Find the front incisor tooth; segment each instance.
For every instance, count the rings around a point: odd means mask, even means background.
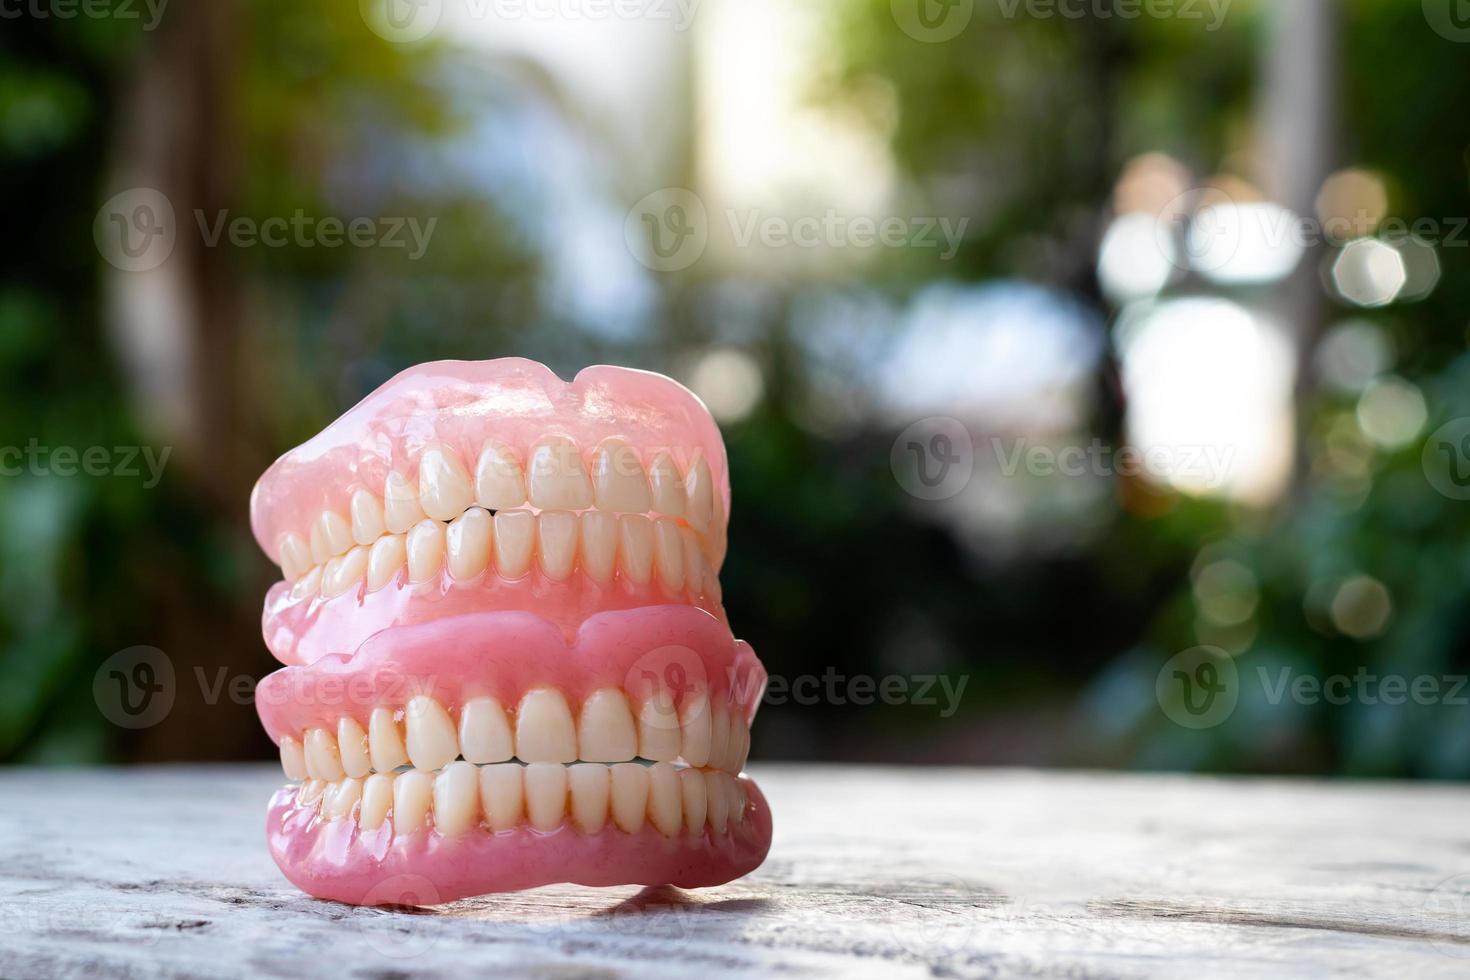
[[[622,762],[632,760],[637,754],[637,735],[632,714],[623,692],[613,689],[603,689],[593,693],[585,702],[578,722],[579,732],[579,759],[590,762]]]
[[[329,560],[324,569],[322,581],[322,594],[330,598],[347,593],[357,587],[363,580],[367,568],[369,548],[361,546],[355,546],[345,554]]]
[[[298,534],[288,533],[282,538],[278,549],[283,573],[287,581],[295,582],[314,564],[309,545]]]
[[[580,515],[580,549],[583,569],[587,575],[599,584],[606,585],[612,581],[615,567],[618,534],[616,516],[597,510],[587,510]]]
[[[683,812],[685,826],[690,834],[698,836],[703,835],[707,812],[707,792],[704,774],[696,769],[686,769],[679,772]]]
[[[570,577],[575,564],[578,533],[578,516],[568,511],[543,511],[537,518],[539,551],[542,570],[546,576],[554,581],[563,581]]]
[[[551,688],[538,688],[530,691],[522,698],[517,714],[515,755],[524,762],[544,762],[567,763],[577,759],[577,749],[575,727],[566,700],[559,691]]]
[[[508,719],[501,703],[493,697],[480,697],[469,700],[460,711],[460,743],[461,753],[468,762],[478,764],[505,762],[514,756],[514,743]]]
[[[584,834],[596,834],[606,825],[611,787],[609,768],[599,764],[578,764],[570,767],[568,774],[572,817],[575,824]]]
[[[334,782],[343,778],[345,774],[341,765],[337,747],[332,734],[323,729],[317,728],[308,731],[305,736],[305,759],[308,772],[311,778]]]
[[[431,805],[434,779],[434,774],[415,769],[403,773],[395,778],[393,785],[393,823],[395,835],[411,834],[422,827]]]
[[[478,460],[475,477],[476,501],[481,507],[494,511],[519,507],[527,502],[524,472],[515,453],[503,444],[492,441],[485,446]]]
[[[639,747],[638,753],[642,758],[658,761],[672,761],[680,755],[680,727],[677,711],[669,698],[654,696],[644,701],[640,709],[638,723]]]
[[[646,586],[651,580],[654,553],[653,524],[645,515],[625,515],[619,518],[619,555],[623,572],[631,581],[640,586]]]
[[[282,769],[288,780],[302,780],[307,778],[307,771],[303,746],[296,739],[286,735],[279,743]]]
[[[649,468],[649,478],[652,495],[652,508],[654,512],[667,516],[676,518],[685,516],[686,495],[678,470],[668,452],[660,452],[655,457]]]
[[[684,578],[683,545],[680,539],[678,524],[670,518],[660,517],[654,521],[655,564],[666,591],[672,594],[677,594],[684,588]]]
[[[529,764],[525,770],[525,803],[529,823],[536,829],[542,831],[552,831],[562,824],[566,807],[568,779],[566,767],[556,763],[539,762]]]
[[[380,538],[372,545],[369,551],[367,580],[369,593],[379,591],[392,581],[405,564],[407,553],[405,536],[401,534],[392,534]]]
[[[705,533],[709,530],[714,508],[713,500],[714,494],[713,478],[707,460],[701,456],[692,466],[686,479],[687,503],[686,517],[690,524],[701,533]]]
[[[362,784],[359,779],[347,778],[332,786],[325,795],[323,808],[326,815],[330,818],[347,817],[361,797]]]
[[[431,696],[419,695],[410,700],[406,707],[406,747],[409,759],[417,770],[438,770],[458,756],[458,746],[454,724],[445,708]]]
[[[592,466],[596,506],[599,510],[616,513],[630,513],[641,514],[649,511],[652,506],[651,495],[646,474],[635,451],[621,439],[608,439],[601,444],[593,454]]]
[[[376,495],[364,488],[358,488],[353,494],[350,505],[352,534],[354,541],[360,545],[371,545],[386,532],[383,504]]]
[[[659,762],[649,768],[650,793],[648,807],[648,819],[664,836],[673,837],[679,834],[682,823],[682,795],[677,771],[668,762]]]
[[[473,579],[486,569],[490,557],[493,520],[489,512],[476,507],[469,510],[449,524],[446,533],[446,546],[450,573],[456,580],[465,581]]]
[[[419,483],[420,505],[427,516],[438,521],[448,521],[457,517],[476,501],[470,476],[456,451],[443,443],[433,442],[426,446],[420,458]]]
[[[479,771],[481,801],[487,824],[495,831],[503,831],[512,829],[519,825],[523,812],[523,787],[522,766],[514,762],[483,766]]]
[[[521,577],[529,572],[536,534],[535,515],[526,509],[498,512],[494,518],[494,550],[498,572],[502,577],[512,579]]]
[[[454,837],[464,834],[479,818],[479,789],[476,768],[470,763],[461,761],[450,764],[434,780],[433,795],[435,826],[443,836]]]
[[[383,501],[385,526],[388,532],[396,534],[404,533],[426,517],[419,502],[417,486],[401,474],[391,470],[385,481],[385,489]]]
[[[392,805],[394,777],[392,773],[375,773],[367,777],[363,785],[359,825],[364,831],[373,831],[381,826]]]
[[[347,776],[354,778],[360,778],[366,775],[371,769],[370,757],[367,734],[354,718],[344,717],[338,720],[337,731],[337,739],[341,764]]]
[[[592,488],[579,450],[574,440],[561,436],[552,436],[543,439],[532,448],[528,465],[529,499],[534,508],[545,509],[581,511],[592,505]]]
[[[701,693],[685,698],[680,710],[681,756],[687,764],[694,767],[703,767],[709,764],[711,747],[711,715],[707,694]]]
[[[385,707],[374,708],[369,720],[369,740],[370,758],[373,769],[379,772],[391,772],[409,761],[393,710]]]
[[[444,565],[445,549],[445,525],[433,520],[425,520],[414,526],[407,536],[407,556],[410,582],[417,584],[429,581],[438,577]]]
[[[628,833],[634,833],[642,828],[649,795],[649,783],[648,770],[639,763],[621,763],[611,767],[611,811],[614,822],[619,828]]]

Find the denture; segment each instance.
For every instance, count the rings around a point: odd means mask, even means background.
[[[537,362],[511,359],[423,364],[397,375],[312,439],[277,460],[251,494],[254,537],[284,574],[266,598],[262,629],[268,649],[285,665],[259,683],[256,706],[289,781],[268,804],[267,833],[271,854],[287,878],[310,895],[356,904],[433,903],[548,884],[716,886],[748,873],[762,863],[771,841],[771,818],[761,791],[743,771],[767,674],[752,649],[731,633],[719,592],[730,500],[724,443],[710,414],[691,392],[661,375],[607,366],[588,368],[568,383]]]

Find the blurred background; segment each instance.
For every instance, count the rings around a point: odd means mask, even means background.
[[[29,0],[7,8],[0,38],[0,168],[8,227],[0,270],[0,760],[33,763],[269,758],[248,685],[274,668],[258,633],[262,597],[276,575],[249,535],[246,498],[258,473],[400,369],[423,360],[528,355],[563,374],[603,361],[668,372],[700,393],[723,425],[732,461],[735,506],[723,589],[732,621],[778,678],[754,732],[756,758],[1088,766],[1441,778],[1470,776],[1470,405],[1470,137],[1470,14],[1453,0],[818,0]],[[140,645],[164,651],[174,671],[172,708],[155,725],[122,728],[101,711],[93,683],[107,658]],[[1229,708],[1198,724],[1177,675],[1218,690],[1229,678]]]

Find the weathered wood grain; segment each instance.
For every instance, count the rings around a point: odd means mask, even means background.
[[[279,876],[263,846],[263,809],[279,773],[262,767],[0,772],[0,975],[7,977],[197,977],[677,976],[755,973],[785,976],[1261,977],[1470,976],[1470,791],[1454,787],[924,769],[755,766],[776,815],[777,835],[769,862],[749,879],[704,892],[556,887],[420,910],[360,910],[306,898]]]

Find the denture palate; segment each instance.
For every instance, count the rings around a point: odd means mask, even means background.
[[[603,586],[620,576],[639,588],[656,581],[669,596],[707,596],[719,602],[718,567],[723,523],[708,462],[698,457],[682,476],[669,452],[657,451],[646,467],[635,450],[620,439],[603,440],[586,461],[572,439],[548,435],[529,448],[525,466],[515,451],[495,439],[485,443],[472,472],[454,449],[440,442],[429,443],[418,458],[416,478],[391,469],[380,495],[363,486],[353,490],[346,514],[324,510],[304,533],[287,533],[280,542],[281,567],[295,598],[340,596],[364,584],[368,593],[381,591],[405,571],[409,585],[438,581],[445,570],[455,583],[471,583],[487,572],[515,580],[537,568],[552,581],[567,581],[578,569]]]
[[[743,821],[748,796],[736,776],[743,768],[750,741],[742,707],[702,695],[689,697],[679,712],[650,698],[635,715],[624,692],[608,688],[591,693],[574,719],[565,697],[553,688],[528,690],[512,713],[492,697],[472,698],[458,709],[458,722],[436,699],[418,695],[400,710],[376,708],[366,730],[353,718],[341,717],[334,732],[321,727],[281,740],[281,762],[287,778],[302,781],[297,805],[318,808],[325,819],[355,818],[363,831],[376,831],[391,815],[394,834],[411,834],[429,822],[440,835],[456,837],[482,822],[494,831],[525,825],[548,832],[569,821],[584,833],[598,833],[609,821],[630,834],[649,824],[666,836],[723,832]]]

